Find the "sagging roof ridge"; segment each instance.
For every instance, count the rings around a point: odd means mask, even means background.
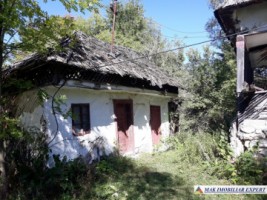
[[[165,85],[179,87],[179,82],[175,79],[171,77],[165,72],[148,59],[142,54],[128,48],[120,46],[114,46],[114,51],[110,54],[110,44],[89,36],[80,31],[76,31],[74,34],[75,42],[74,46],[68,45],[69,41],[64,44],[64,50],[59,53],[52,53],[51,55],[43,56],[36,53],[30,55],[21,61],[13,64],[13,65],[9,71],[11,73],[16,70],[20,70],[34,62],[39,61],[44,63],[53,62],[76,67],[80,69],[89,70],[103,74],[115,74],[117,75],[150,81],[151,85],[161,88]]]

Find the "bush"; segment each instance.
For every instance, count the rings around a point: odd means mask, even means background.
[[[233,158],[232,152],[227,140],[227,133],[221,132],[216,134],[204,133],[198,133],[194,134],[190,133],[179,133],[175,136],[169,138],[169,142],[170,148],[177,150],[177,155],[181,160],[186,161],[190,163],[199,165],[201,167],[205,167],[210,175],[214,175],[221,179],[226,179],[230,180],[234,184],[263,184],[263,176],[266,172],[266,159],[261,159],[254,156],[258,149],[247,151],[241,155],[237,159]]]
[[[62,160],[59,155],[53,155],[54,167],[50,168],[47,166],[49,149],[46,142],[45,134],[40,133],[36,129],[32,129],[30,133],[26,133],[20,130],[23,137],[17,137],[9,138],[8,141],[6,161],[8,162],[7,179],[8,190],[7,199],[81,199],[86,199],[97,196],[101,199],[113,195],[117,195],[118,192],[115,185],[108,185],[107,181],[113,178],[116,180],[120,178],[122,173],[134,170],[135,166],[131,159],[119,156],[102,157],[100,162],[89,165],[81,157],[71,161],[68,161],[65,156]],[[120,193],[120,197],[124,195],[124,193]]]
[[[217,150],[217,147],[214,136],[210,135],[211,134],[199,133],[195,134],[189,133],[178,133],[177,135],[169,138],[168,140],[170,147],[170,148],[175,149],[177,150],[181,159],[185,160],[192,163],[202,163],[205,161],[211,162],[210,161],[215,159],[215,155]]]
[[[61,159],[57,156],[53,156],[55,165],[52,169],[47,166],[49,156],[48,155],[48,147],[47,147],[45,135],[41,133],[32,131],[31,133],[24,133],[23,137],[9,139],[8,144],[6,160],[8,163],[7,175],[8,193],[8,198],[13,199],[58,199],[64,196],[64,199],[68,198],[73,199],[74,197],[79,195],[79,192],[84,185],[82,184],[86,181],[86,186],[89,187],[91,178],[92,168],[85,164],[84,160],[80,158],[70,161],[65,158]]]
[[[219,178],[225,178],[231,180],[232,183],[236,184],[255,185],[263,183],[263,175],[265,172],[266,159],[261,159],[256,156],[257,148],[247,151],[242,154],[237,158],[233,158],[229,145],[222,140],[218,140],[218,148],[220,157],[219,157],[213,162],[211,162],[210,171],[211,175],[215,175]]]
[[[263,182],[263,175],[266,171],[266,162],[267,162],[266,158],[264,159],[258,158],[260,157],[255,157],[255,152],[258,150],[256,149],[252,149],[254,150],[247,151],[242,154],[237,160],[235,163],[235,167],[237,171],[238,178],[238,182],[242,184],[262,184]]]

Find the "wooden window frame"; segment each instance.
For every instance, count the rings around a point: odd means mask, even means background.
[[[78,117],[80,121],[80,127],[81,131],[80,132],[76,132],[75,130],[75,126],[77,125],[75,121],[72,116],[72,133],[75,136],[82,136],[90,133],[91,129],[90,116],[90,105],[89,103],[85,103],[79,104],[81,103],[74,103],[76,104],[71,104],[72,115],[74,114],[74,108],[77,107],[79,108],[79,116],[74,116],[77,117]],[[87,109],[88,115],[88,122],[86,123],[84,123],[83,118],[83,109]],[[84,130],[87,125],[88,128],[85,130]]]

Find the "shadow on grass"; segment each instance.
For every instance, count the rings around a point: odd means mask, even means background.
[[[95,199],[135,199],[133,200],[142,199],[196,199],[196,196],[193,197],[193,188],[189,188],[185,186],[185,181],[181,177],[177,176],[174,177],[172,174],[163,172],[158,172],[150,168],[144,167],[138,167],[132,159],[121,157],[110,157],[106,158],[96,165],[95,172],[95,183],[89,196],[86,196]]]

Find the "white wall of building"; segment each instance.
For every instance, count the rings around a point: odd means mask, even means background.
[[[252,5],[249,8],[249,13],[247,7],[239,8],[234,14],[233,18],[238,22],[237,25],[239,29],[239,30],[243,31],[248,30],[246,29],[253,30],[256,26],[257,28],[258,29],[254,31],[257,32],[261,30],[265,30],[267,29],[266,25],[267,21],[267,17],[266,13],[267,3],[265,2],[263,3]],[[258,27],[262,27],[263,28],[258,28]]]
[[[57,96],[65,95],[67,100],[65,104],[60,107],[64,113],[71,109],[71,103],[90,103],[90,111],[91,133],[83,136],[73,136],[72,131],[72,122],[71,117],[65,118],[60,114],[56,114],[57,121],[53,113],[51,99],[47,100],[42,107],[38,102],[37,91],[30,91],[25,93],[20,97],[19,106],[21,122],[24,127],[34,126],[40,128],[42,123],[47,125],[47,133],[49,137],[48,142],[52,140],[49,145],[53,154],[59,154],[62,156],[67,156],[68,159],[73,159],[79,156],[83,156],[89,160],[98,158],[98,154],[110,154],[116,147],[117,139],[116,124],[114,120],[114,116],[113,99],[133,99],[134,130],[135,150],[131,153],[147,152],[151,152],[153,149],[151,131],[149,123],[150,116],[150,105],[158,105],[161,109],[161,131],[163,140],[169,135],[168,104],[170,97],[154,91],[115,86],[98,86],[98,89],[92,89],[95,84],[87,83],[79,83],[69,81],[66,85],[59,90]],[[102,148],[94,148],[93,141],[100,137],[104,138]],[[51,86],[44,88],[51,96],[57,91],[56,87]],[[83,88],[77,87],[77,84],[86,86]],[[97,140],[101,142],[102,140]]]

